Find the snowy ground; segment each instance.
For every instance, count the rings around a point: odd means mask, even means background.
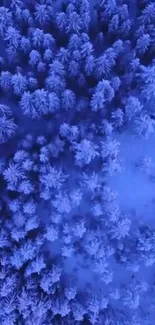
[[[131,213],[132,217],[136,218],[137,222],[153,223],[155,218],[155,155],[155,137],[153,134],[147,141],[126,131],[120,134],[115,134],[116,140],[120,142],[120,158],[124,167],[124,171],[111,176],[108,181],[109,185],[113,190],[117,192],[117,196],[121,209],[127,213]],[[137,163],[147,156],[150,157],[154,165],[151,171],[151,175],[149,175],[144,171],[137,167]]]

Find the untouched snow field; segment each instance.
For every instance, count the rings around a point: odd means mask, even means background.
[[[118,141],[120,142],[120,158],[124,169],[121,173],[117,173],[111,176],[108,181],[109,185],[117,194],[117,198],[121,209],[125,212],[131,214],[132,218],[137,220],[137,222],[154,223],[155,217],[155,149],[155,135],[150,136],[149,139],[145,140],[140,137],[133,134],[127,131],[126,131],[121,134],[116,133],[114,137]],[[153,165],[148,173],[140,168],[139,163],[146,157],[150,157]]]

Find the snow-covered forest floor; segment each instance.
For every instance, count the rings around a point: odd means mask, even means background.
[[[125,213],[130,214],[132,220],[138,223],[150,224],[155,225],[155,148],[154,150],[155,142],[155,136],[151,135],[148,139],[143,139],[129,131],[125,131],[120,134],[116,133],[114,136],[115,139],[120,142],[120,157],[124,170],[121,172],[111,176],[108,181],[109,186],[117,193],[117,199],[121,208]],[[150,160],[150,166],[146,171],[141,165],[142,161],[146,158]]]

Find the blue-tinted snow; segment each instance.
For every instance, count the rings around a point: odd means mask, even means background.
[[[108,182],[112,189],[117,192],[117,198],[119,203],[122,210],[130,214],[131,217],[139,222],[148,222],[154,223],[155,217],[155,151],[155,136],[152,135],[146,140],[127,131],[121,133],[115,133],[115,137],[120,143],[120,158],[122,162],[124,169],[121,173],[117,173],[109,178]],[[149,175],[138,166],[137,164],[146,157],[150,157],[154,165]]]

